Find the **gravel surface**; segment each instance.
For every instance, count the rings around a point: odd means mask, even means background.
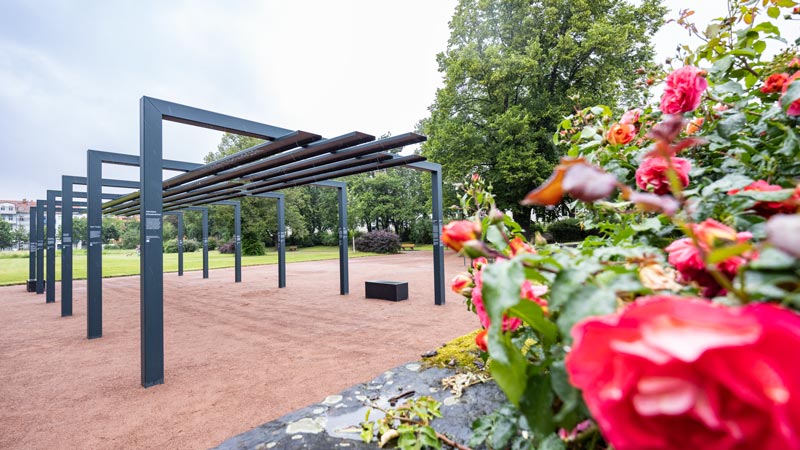
[[[140,384],[139,277],[104,279],[103,338],[86,340],[85,280],[74,282],[74,317],[60,318],[60,304],[45,304],[44,296],[25,292],[25,286],[0,287],[0,309],[4,321],[0,329],[0,449],[108,449],[112,448],[163,449],[209,448],[248,430],[376,376],[479,326],[457,295],[448,290],[446,306],[433,305],[431,252],[416,251],[402,254],[350,260],[350,295],[338,296],[338,260],[287,264],[287,289],[277,289],[277,266],[244,267],[242,283],[233,284],[233,269],[212,270],[208,281],[198,272],[164,275],[165,357],[165,384],[145,389]],[[374,279],[409,281],[409,300],[399,302],[365,299],[363,282]],[[445,260],[447,281],[464,268],[461,257],[448,253]],[[56,298],[61,294],[57,283]]]

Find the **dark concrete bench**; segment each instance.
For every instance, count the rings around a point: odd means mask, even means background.
[[[408,282],[378,280],[376,281],[366,281],[365,284],[366,298],[380,299],[394,301],[399,301],[408,299]]]

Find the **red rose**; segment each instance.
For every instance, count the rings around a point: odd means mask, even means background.
[[[797,99],[790,105],[787,111],[786,110],[787,115],[794,116],[800,115],[800,99]],[[782,94],[781,98],[787,91],[789,86],[795,82],[800,82],[795,80],[800,79],[800,70],[792,75],[782,87]]]
[[[789,77],[788,73],[776,73],[769,76],[762,87],[760,89],[761,92],[765,94],[776,93],[781,92]]]
[[[488,347],[487,330],[483,329],[476,335],[475,340],[476,345],[484,352],[488,352]]]
[[[572,384],[582,390],[583,398],[606,439],[618,450],[660,449],[669,450],[703,449],[707,450],[800,449],[800,360],[790,354],[800,347],[800,315],[772,304],[753,304],[739,308],[719,306],[703,300],[668,296],[643,297],[617,314],[586,319],[572,328],[574,343],[565,363]]]
[[[480,225],[474,222],[466,220],[454,221],[443,226],[442,233],[442,240],[447,246],[456,251],[460,251],[465,243],[469,241],[478,239],[481,232]]]
[[[792,197],[786,200],[778,202],[758,201],[752,208],[755,213],[763,217],[768,218],[776,214],[789,214],[793,213],[797,210],[798,202],[800,199],[800,192],[796,192]],[[784,189],[782,186],[769,184],[764,180],[758,180],[740,190],[736,189],[727,192],[730,196],[742,191],[751,191],[762,192],[779,191]]]
[[[463,273],[459,273],[452,279],[451,283],[451,287],[452,291],[458,294],[469,296],[471,291],[466,291],[474,286],[471,276],[468,274]]]
[[[704,78],[705,72],[693,66],[686,66],[672,72],[667,76],[665,89],[661,99],[660,108],[664,114],[679,114],[695,110],[699,105],[701,101],[703,93],[708,85],[707,80]]]
[[[670,193],[670,184],[666,174],[669,167],[666,159],[658,156],[654,156],[643,160],[635,175],[637,184],[641,189],[647,190],[650,186],[655,194],[662,195]],[[691,164],[687,159],[676,157],[670,158],[673,167],[683,187],[689,185],[689,178],[688,173],[691,168]]]
[[[742,232],[738,233],[733,229],[712,219],[708,219],[704,222],[691,226],[701,248],[699,249],[690,238],[684,238],[675,241],[665,248],[668,254],[668,260],[677,270],[683,282],[694,282],[703,288],[702,293],[706,298],[726,293],[711,274],[707,271],[701,254],[700,249],[706,254],[718,246],[738,242],[745,242],[753,236],[748,232]],[[717,269],[729,279],[733,279],[741,265],[746,263],[749,258],[755,258],[756,254],[741,256],[732,256],[717,264]]]
[[[614,145],[623,145],[632,141],[636,134],[636,130],[634,124],[620,123],[615,123],[609,130],[606,137],[609,142]]]

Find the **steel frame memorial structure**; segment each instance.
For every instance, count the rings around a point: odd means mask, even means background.
[[[36,279],[36,291],[41,294],[44,261],[43,208],[47,208],[48,224],[54,224],[58,196],[62,209],[62,316],[72,314],[72,214],[77,204],[73,199],[85,196],[88,228],[87,273],[87,338],[102,337],[102,215],[138,215],[140,219],[140,272],[141,384],[146,387],[164,383],[163,277],[163,215],[179,214],[179,229],[182,224],[182,211],[197,210],[203,212],[203,277],[208,278],[208,205],[223,204],[234,206],[236,255],[235,282],[241,282],[241,224],[239,199],[246,197],[276,198],[279,229],[276,241],[279,257],[279,288],[286,287],[285,258],[285,199],[279,190],[294,186],[313,185],[337,189],[339,215],[340,295],[349,294],[347,206],[346,183],[334,179],[349,175],[402,166],[431,173],[434,304],[445,304],[444,257],[440,237],[442,221],[442,167],[418,155],[399,156],[386,151],[425,141],[425,137],[414,132],[380,139],[358,131],[327,139],[309,132],[283,128],[148,97],[140,99],[140,152],[136,155],[87,150],[87,177],[63,176],[61,191],[47,191],[47,200],[36,202],[36,220],[31,221],[30,254],[30,277]],[[263,139],[263,143],[207,164],[163,159],[163,124],[164,120]],[[47,302],[55,301],[55,226],[49,226],[47,234]],[[139,167],[139,181],[102,179],[102,164],[114,164]],[[134,189],[128,194],[103,193],[103,187]],[[179,277],[182,273],[182,233],[178,232]],[[75,184],[86,184],[86,193],[74,192]],[[163,170],[182,172],[164,180]]]

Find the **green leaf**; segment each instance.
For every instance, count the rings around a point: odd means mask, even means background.
[[[731,173],[707,186],[702,190],[702,196],[706,197],[717,192],[727,192],[734,189],[741,189],[753,182],[752,179],[742,174],[736,173]]]
[[[800,149],[800,140],[797,136],[791,129],[788,128],[784,131],[786,132],[783,144],[777,153],[787,156],[792,156],[798,153]]]
[[[718,76],[724,74],[731,66],[733,62],[733,56],[729,55],[725,55],[714,62],[709,72],[714,76]]]
[[[520,288],[525,279],[525,273],[524,268],[518,260],[500,260],[487,266],[483,270],[482,279],[483,283],[482,294],[485,308],[492,322],[500,322],[506,310],[520,303]]]
[[[635,224],[630,225],[630,228],[636,231],[645,231],[649,230],[656,231],[660,230],[662,227],[662,223],[658,217],[652,217],[645,220],[641,223]]]
[[[708,263],[713,264],[718,264],[732,257],[741,255],[752,248],[752,244],[746,242],[716,248],[709,253],[707,257]]]
[[[589,139],[593,137],[597,134],[597,130],[595,127],[587,126],[582,131],[580,135],[581,140],[582,139]]]
[[[418,430],[419,434],[418,434],[420,443],[425,446],[437,449],[441,449],[441,443],[438,438],[435,431],[432,427],[428,426],[420,426]]]
[[[557,324],[565,341],[571,343],[572,339],[570,331],[575,324],[586,317],[610,314],[614,312],[616,308],[616,295],[613,290],[602,288],[595,286],[585,286],[573,295],[573,299],[566,304],[557,320]]]
[[[721,137],[728,139],[740,132],[746,123],[746,116],[742,113],[738,112],[723,118],[718,124],[717,129]]]
[[[562,121],[560,124],[560,128],[566,130],[572,129],[572,121],[566,118],[562,120]]]
[[[486,237],[487,241],[494,245],[496,249],[502,252],[508,247],[508,245],[501,231],[498,227],[494,226],[489,226],[487,230]]]
[[[501,449],[506,447],[510,440],[516,432],[516,424],[508,417],[501,416],[495,424],[492,432],[490,441],[491,445],[491,448]]]
[[[780,10],[778,7],[772,6],[767,9],[767,15],[771,18],[775,19],[779,17],[780,15]]]
[[[733,80],[729,80],[722,84],[716,86],[714,89],[717,93],[724,94],[731,93],[741,95],[745,92],[741,85],[737,82]]]
[[[566,450],[566,446],[564,442],[555,434],[551,433],[544,439],[540,445],[537,450]]]
[[[575,409],[580,403],[581,396],[580,391],[575,388],[569,381],[569,377],[565,367],[565,360],[560,360],[553,363],[550,367],[550,371],[551,383],[553,390],[562,402],[563,404],[558,414],[561,415],[568,413]]]
[[[497,384],[513,404],[518,406],[527,385],[527,375],[526,371],[527,363],[520,350],[512,344],[508,335],[500,332],[501,321],[493,321],[488,336],[488,347],[491,358],[489,368],[492,375]]]
[[[784,190],[772,191],[739,191],[736,196],[749,198],[757,201],[778,202],[788,199],[794,194],[794,189],[782,189]]]
[[[574,293],[580,289],[582,283],[586,280],[590,273],[589,271],[574,269],[565,269],[558,274],[552,284],[549,302],[549,307],[553,310],[557,310],[567,303]]]
[[[552,405],[554,398],[550,382],[550,376],[546,374],[540,374],[529,377],[527,386],[525,390],[524,396],[520,401],[520,409],[524,414],[528,424],[534,433],[534,436],[544,436],[549,434],[554,430],[554,426],[552,414]]]
[[[749,264],[748,268],[755,270],[784,270],[793,268],[796,263],[796,260],[782,251],[770,247],[763,250],[759,253],[759,258]]]
[[[781,106],[785,112],[788,110],[792,103],[799,99],[800,99],[800,81],[796,80],[790,84],[780,100]]]
[[[537,333],[545,349],[549,347],[556,342],[558,330],[554,323],[544,317],[542,308],[537,304],[531,301],[522,301],[517,305],[509,310],[510,315],[518,317],[533,328]]]
[[[752,31],[761,32],[766,32],[771,34],[775,34],[779,35],[780,31],[777,26],[770,22],[762,22],[754,27]]]

